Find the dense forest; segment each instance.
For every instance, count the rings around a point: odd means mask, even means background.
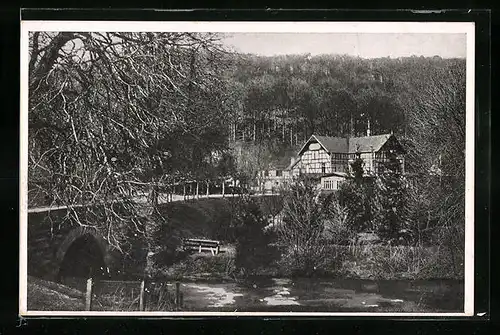
[[[233,65],[227,73],[229,97],[226,103],[232,112],[229,137],[231,142],[244,142],[246,150],[256,150],[250,143],[265,147],[259,151],[272,152],[264,157],[261,165],[265,165],[291,148],[296,149],[312,134],[335,136],[365,136],[369,127],[372,135],[394,132],[407,145],[424,145],[418,137],[422,135],[422,129],[417,125],[424,116],[421,109],[436,103],[452,103],[445,95],[456,87],[459,94],[465,94],[465,60],[422,57],[364,59],[345,55],[327,55],[313,56],[306,54],[285,56],[263,57],[252,55],[233,55]],[[440,122],[453,122],[454,116],[449,114],[450,119]],[[430,128],[423,132],[428,135],[434,130]],[[435,160],[440,151],[434,151]]]

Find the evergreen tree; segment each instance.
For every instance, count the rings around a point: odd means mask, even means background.
[[[351,164],[351,170],[349,180],[343,183],[340,188],[340,200],[345,207],[348,213],[347,222],[349,228],[357,233],[364,232],[371,228],[370,218],[371,220],[370,186],[367,180],[363,177],[364,169],[364,162],[359,156]]]
[[[272,249],[269,245],[272,241],[272,235],[264,229],[267,224],[265,217],[257,203],[252,199],[248,197],[244,197],[240,199],[239,208],[233,221],[236,240],[237,242],[235,264],[240,273],[248,275],[254,274],[259,267],[264,267],[270,264],[273,260],[273,254]]]
[[[359,157],[357,157],[351,164],[352,178],[353,176],[354,180],[357,184],[361,184],[363,182],[364,168],[364,161]]]
[[[391,155],[387,163],[385,164],[383,172],[379,174],[374,185],[374,202],[373,221],[375,229],[380,238],[389,243],[400,243],[408,239],[406,226],[407,198],[407,189],[405,180],[399,169],[399,162],[395,156]]]

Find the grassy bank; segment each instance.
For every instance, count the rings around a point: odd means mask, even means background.
[[[29,276],[27,286],[27,306],[29,311],[85,311],[85,293],[72,287],[58,283]],[[92,303],[92,311],[139,311],[139,295],[137,289],[135,295],[130,295],[124,284],[119,284],[116,288],[98,293],[94,293]],[[161,285],[148,286],[145,304],[145,311],[170,311],[174,310],[174,291],[173,284]]]
[[[28,310],[33,311],[83,311],[85,306],[84,303],[84,293],[80,291],[64,285],[36,278],[36,277],[29,276],[27,286],[27,295],[28,299],[27,304]]]
[[[165,267],[160,270],[161,276],[168,280],[196,281],[201,280],[234,281],[236,277],[235,256],[234,247],[226,247],[225,250],[217,255],[213,255],[208,253],[194,253],[186,257],[181,261],[171,266]]]
[[[314,274],[315,276],[340,278],[382,280],[419,280],[442,279],[463,279],[463,267],[457,270],[453,267],[450,253],[447,249],[436,247],[416,248],[418,247],[372,245],[368,244],[359,246],[330,246],[325,259]],[[162,272],[167,278],[179,280],[214,280],[231,281],[243,278],[246,269],[237,269],[235,265],[235,251],[231,251],[214,256],[210,254],[193,254],[171,267],[165,268]],[[301,275],[293,272],[290,258],[284,252],[281,257],[268,266],[259,266],[252,271],[252,275],[275,277],[291,277]]]
[[[451,254],[450,250],[442,247],[389,246],[373,244],[365,244],[367,245],[343,246],[331,246],[325,263],[324,268],[327,273],[334,273],[341,276],[349,278],[372,279],[407,279],[414,280],[437,279],[463,279],[463,264],[459,267],[454,267],[456,262],[453,258],[458,256]]]
[[[157,244],[180,250],[183,238],[207,238],[220,240],[224,246],[231,245],[230,251],[216,256],[209,254],[197,254],[185,255],[181,253],[170,261],[158,262],[160,276],[170,279],[181,280],[233,280],[250,275],[281,277],[301,276],[300,271],[297,267],[296,257],[287,253],[283,247],[278,250],[267,245],[275,241],[277,237],[271,237],[271,242],[262,240],[264,235],[258,229],[254,232],[250,227],[266,224],[257,220],[250,215],[242,216],[238,214],[251,212],[239,198],[217,198],[164,204],[160,205],[160,211],[165,218],[166,227],[158,237],[168,239]],[[321,253],[322,259],[317,262],[313,275],[338,278],[381,279],[393,280],[400,279],[416,280],[423,279],[463,279],[463,255],[453,254],[453,251],[443,247],[388,246],[371,242],[365,242],[353,246],[325,245],[326,251]],[[253,199],[259,210],[255,217],[260,216],[264,222],[270,210],[270,205],[275,199]],[[237,266],[235,244],[246,242]]]

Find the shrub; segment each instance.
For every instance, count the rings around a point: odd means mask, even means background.
[[[283,224],[279,225],[277,231],[279,244],[287,248],[284,263],[290,267],[290,272],[297,275],[310,276],[323,266],[327,254],[323,241],[327,224],[338,214],[332,209],[333,195],[322,197],[318,192],[315,181],[306,177],[301,177],[283,191]]]
[[[259,269],[269,266],[274,260],[275,251],[271,244],[273,237],[272,232],[265,230],[267,222],[259,206],[253,199],[247,197],[240,200],[239,209],[235,214],[234,223],[235,235],[237,243],[236,246],[236,254],[235,265],[241,275],[252,275],[257,273]]]
[[[349,276],[367,279],[447,279],[463,279],[463,277],[456,275],[453,270],[450,252],[446,248],[436,247],[392,246],[377,244],[356,244],[348,246],[333,246],[337,251],[337,255],[342,255],[342,265],[340,271]]]
[[[181,279],[186,278],[196,279],[207,278],[211,279],[216,278],[232,278],[235,271],[235,259],[233,254],[229,253],[221,253],[217,255],[205,254],[199,254],[195,253],[174,264],[171,266],[161,268],[157,278]]]

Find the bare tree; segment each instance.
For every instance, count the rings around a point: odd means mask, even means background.
[[[183,160],[177,160],[168,144],[172,134],[189,137],[201,142],[206,129],[215,129],[225,120],[220,108],[224,89],[222,76],[225,66],[223,51],[215,34],[175,33],[107,33],[35,32],[30,35],[29,90],[29,199],[33,206],[41,197],[50,205],[64,205],[68,207],[66,219],[101,231],[111,245],[125,253],[130,245],[130,235],[140,234],[150,238],[156,229],[148,214],[157,203],[155,192],[156,186],[186,175],[186,166],[192,157],[186,155]],[[140,202],[144,194],[153,191],[147,208]],[[155,253],[154,247],[150,243],[150,252]]]
[[[427,86],[417,87],[417,91],[407,108],[409,120],[409,129],[408,134],[410,145],[409,158],[415,166],[415,170],[423,173],[415,182],[413,193],[414,198],[410,201],[414,227],[418,227],[417,232],[419,236],[429,236],[433,243],[444,246],[450,250],[454,270],[457,275],[462,262],[464,249],[465,205],[465,104],[466,76],[465,61],[457,60],[454,64],[436,72],[429,78]]]
[[[465,176],[465,94],[466,87],[465,68],[465,61],[457,61],[456,63],[433,73],[428,79],[425,85],[417,86],[414,94],[406,107],[407,111],[409,128],[408,132],[411,148],[408,153],[416,164],[419,171],[429,171],[434,164],[445,173],[458,181],[463,180]]]
[[[283,223],[277,226],[278,239],[281,245],[285,246],[288,250],[288,255],[292,262],[291,266],[296,270],[308,275],[312,274],[325,261],[327,248],[322,241],[329,218],[332,196],[321,197],[316,187],[316,183],[310,179],[305,177],[297,180],[288,187],[290,188],[283,191]]]

